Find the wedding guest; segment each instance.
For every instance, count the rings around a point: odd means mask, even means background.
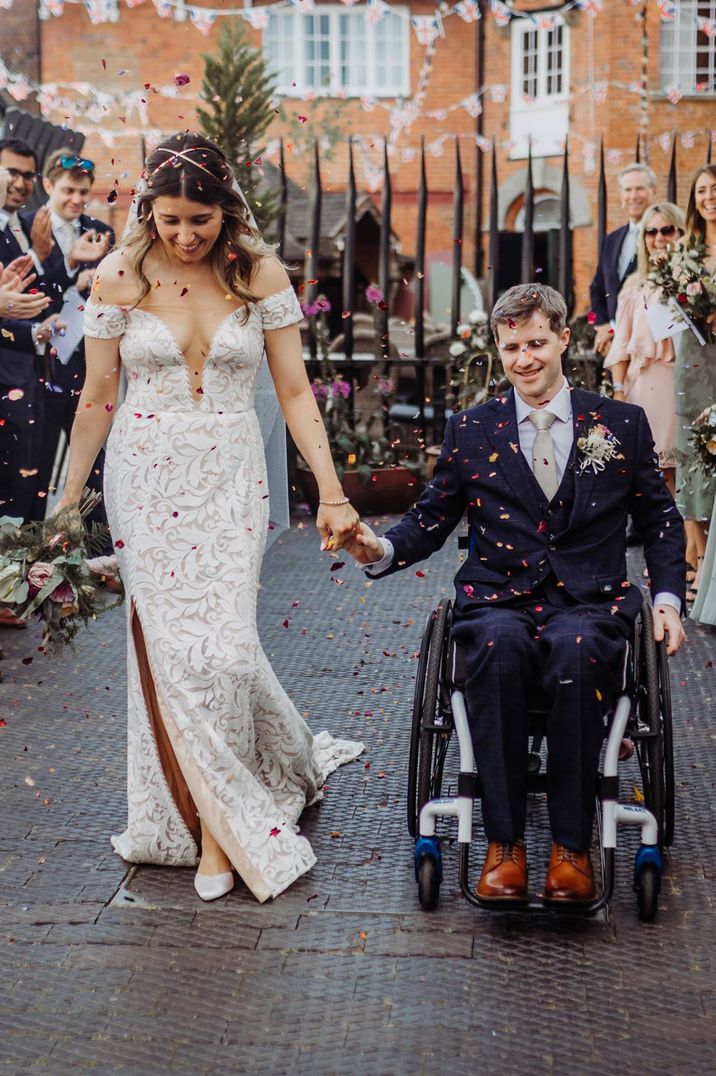
[[[676,426],[673,380],[674,347],[671,339],[655,341],[647,320],[647,309],[659,303],[660,295],[647,281],[652,255],[668,251],[684,233],[684,214],[676,205],[667,202],[652,204],[644,213],[639,234],[636,272],[629,277],[620,294],[614,336],[604,367],[611,370],[615,399],[624,400],[642,407],[647,415],[662,469],[672,494],[674,489]]]
[[[95,257],[79,265],[74,285],[66,295],[67,308],[77,307],[77,292],[83,299],[89,296],[96,265],[115,242],[114,231],[106,224],[84,213],[95,178],[93,161],[76,156],[71,149],[64,147],[53,152],[46,160],[43,171],[43,186],[47,194],[54,246],[46,264],[52,268],[69,259],[77,239],[82,235],[96,247]],[[84,341],[82,339],[72,354],[63,358],[56,356],[52,363],[51,384],[46,385],[42,423],[36,456],[37,480],[35,500],[32,511],[32,519],[44,519],[61,433],[69,439],[85,377]],[[102,449],[90,473],[87,486],[101,493],[104,456]],[[88,520],[106,525],[106,512],[101,501]],[[34,214],[22,218],[31,229],[34,222]],[[111,541],[103,553],[112,555]]]
[[[713,515],[716,481],[692,464],[691,425],[705,408],[716,401],[716,344],[713,339],[702,346],[692,331],[688,330],[677,336],[674,375],[677,421],[676,502],[686,522],[687,540],[687,559],[697,566],[694,588],[689,597],[694,600],[700,587],[709,522],[713,533]],[[716,275],[716,164],[706,164],[696,172],[691,182],[686,213],[686,230],[683,242],[692,249],[709,275]],[[706,320],[706,329],[716,329],[716,309]],[[702,597],[698,604],[701,610],[706,599]],[[713,605],[713,594],[708,600]]]
[[[606,235],[601,248],[596,272],[590,287],[591,308],[596,317],[595,353],[606,356],[610,346],[619,293],[626,279],[635,271],[640,222],[645,209],[654,201],[656,190],[656,176],[648,166],[640,163],[633,163],[622,169],[618,176],[621,206],[627,213],[628,223]]]
[[[0,512],[27,520],[31,517],[35,490],[35,451],[44,394],[39,391],[39,382],[47,377],[46,354],[47,336],[34,323],[23,348],[9,348],[6,338],[0,339]],[[52,300],[44,313],[59,313],[64,291],[70,285],[73,272],[87,253],[93,253],[84,239],[75,245],[67,264],[46,265],[52,251],[53,243],[49,208],[45,207],[36,213],[30,227],[20,216],[19,212],[33,194],[37,167],[35,151],[22,139],[0,139],[0,166],[10,174],[0,214],[0,263],[7,265],[23,255],[29,255],[32,259],[37,277],[34,286]]]

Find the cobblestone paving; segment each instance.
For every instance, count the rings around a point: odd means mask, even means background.
[[[404,817],[409,712],[417,650],[427,609],[449,588],[458,555],[454,546],[417,576],[413,570],[368,586],[355,566],[319,558],[314,529],[308,522],[276,542],[266,561],[260,605],[262,639],[277,672],[312,727],[365,740],[365,757],[331,776],[323,804],[306,812],[302,825],[318,856],[318,866],[277,900],[260,907],[240,884],[229,897],[207,907],[195,896],[191,871],[129,866],[113,854],[107,837],[124,825],[124,618],[120,610],[97,622],[65,661],[49,661],[36,652],[40,629],[2,633],[0,756],[0,1073],[163,1073],[423,1074],[443,1069],[453,1074],[632,1073],[713,1073],[715,1065],[716,949],[713,762],[716,739],[713,656],[716,633],[691,625],[686,650],[672,665],[676,726],[677,832],[655,925],[639,924],[629,877],[636,836],[628,834],[619,843],[617,891],[608,922],[503,916],[470,909],[458,895],[455,852],[448,849],[440,909],[427,916],[418,906]],[[546,846],[543,804],[534,803],[530,860],[533,877],[542,878]],[[625,792],[640,781],[635,767],[626,774]]]

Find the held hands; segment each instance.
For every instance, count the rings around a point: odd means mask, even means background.
[[[76,240],[69,257],[69,262],[73,269],[84,263],[95,263],[101,260],[108,251],[110,239],[109,233],[100,234],[93,230],[89,230]]]
[[[675,655],[686,638],[679,612],[673,606],[663,605],[657,605],[653,608],[654,636],[656,642],[661,642],[666,636],[667,642],[667,654],[671,656]]]
[[[34,218],[30,235],[31,245],[40,261],[44,262],[50,254],[53,244],[53,238],[51,226],[51,219],[49,206],[45,205],[38,210]]]
[[[359,515],[349,503],[336,506],[319,505],[316,524],[321,536],[321,550],[335,551],[345,547],[348,540],[359,525]]]
[[[376,535],[367,524],[360,522],[357,528],[344,544],[344,550],[360,564],[365,565],[377,562],[383,558],[384,554],[383,547]]]

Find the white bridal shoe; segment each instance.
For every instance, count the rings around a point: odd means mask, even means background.
[[[205,901],[210,901],[215,900],[229,893],[233,889],[235,882],[233,872],[227,872],[217,875],[211,876],[195,874],[194,883],[194,888],[201,899]]]

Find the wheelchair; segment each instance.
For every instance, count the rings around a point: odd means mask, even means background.
[[[662,851],[673,843],[674,831],[674,769],[670,687],[665,644],[655,642],[651,608],[645,601],[627,651],[625,685],[609,711],[607,742],[598,784],[596,820],[598,830],[601,883],[594,900],[586,905],[547,903],[535,894],[523,902],[482,901],[468,881],[474,800],[480,796],[480,779],[475,767],[464,694],[464,653],[451,638],[452,601],[445,599],[428,615],[420,649],[414,696],[409,763],[407,817],[409,834],[415,838],[414,865],[420,904],[427,911],[437,908],[443,871],[440,837],[436,833],[437,818],[457,818],[459,887],[465,899],[475,906],[514,912],[540,912],[592,916],[607,908],[613,894],[618,823],[641,826],[641,843],[636,853],[633,876],[639,919],[652,922],[657,913],[663,863]],[[530,704],[529,731],[531,740],[527,766],[527,795],[547,792],[543,745],[547,712],[546,699],[537,692]],[[619,750],[625,735],[634,743],[644,790],[634,790],[639,803],[619,802]],[[446,759],[455,732],[459,754],[459,773],[443,796]]]

